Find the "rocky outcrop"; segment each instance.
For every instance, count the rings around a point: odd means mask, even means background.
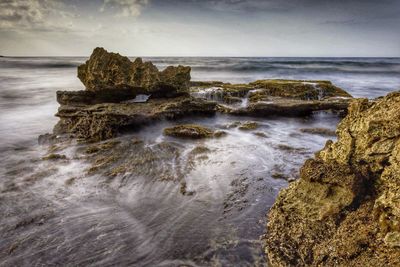
[[[216,112],[227,113],[234,115],[267,116],[302,116],[311,114],[315,111],[326,110],[342,111],[347,109],[350,95],[341,89],[326,81],[261,80],[246,84],[232,84],[215,81],[209,82],[190,82],[190,67],[180,66],[176,67],[170,66],[160,72],[151,62],[144,62],[139,57],[133,62],[128,58],[115,53],[110,53],[102,48],[96,48],[86,63],[78,67],[78,76],[87,89],[80,91],[57,91],[57,100],[61,105],[56,115],[61,119],[52,131],[56,135],[61,135],[93,141],[103,140],[114,137],[120,132],[130,128],[136,128],[153,120],[166,119],[171,119],[198,114],[210,115]],[[221,137],[224,133],[220,132],[213,135]],[[210,100],[222,100],[220,104]],[[210,97],[202,97],[210,93]],[[227,106],[228,104],[237,106]]]
[[[337,127],[338,142],[328,141],[325,148],[305,163],[300,172],[300,179],[290,184],[288,188],[282,191],[270,211],[265,240],[265,249],[272,266],[400,266],[400,93],[396,92],[376,101],[361,99],[354,100],[349,107],[349,113]]]
[[[72,137],[95,141],[103,140],[114,137],[120,132],[126,129],[138,127],[155,120],[166,119],[173,119],[196,114],[211,115],[216,112],[216,104],[217,103],[189,97],[178,97],[174,98],[152,99],[145,103],[106,103],[91,105],[61,105],[56,116],[60,117],[60,120],[54,128],[53,132],[58,135],[63,134],[67,134]]]
[[[78,67],[78,77],[89,91],[97,92],[106,89],[130,90],[134,94],[149,94],[156,97],[170,97],[184,94],[188,94],[190,82],[190,72],[191,68],[186,66],[180,66],[176,67],[170,66],[160,72],[155,65],[150,62],[145,62],[140,58],[136,58],[134,62],[130,62],[129,58],[116,53],[110,53],[102,48],[95,48],[88,61],[84,64]]]

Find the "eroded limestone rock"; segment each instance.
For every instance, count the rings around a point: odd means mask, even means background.
[[[106,90],[129,90],[135,94],[150,94],[157,97],[164,96],[169,97],[188,93],[190,82],[190,72],[191,68],[186,66],[180,66],[176,67],[170,66],[160,72],[155,65],[150,62],[143,62],[142,58],[137,58],[132,63],[129,58],[116,53],[110,53],[104,49],[97,47],[93,52],[88,61],[84,64],[78,67],[78,77],[86,87],[87,90],[95,92]]]
[[[339,125],[337,130],[338,142],[328,141],[325,148],[317,154],[315,158],[307,161],[302,168],[300,179],[281,192],[270,212],[265,244],[267,254],[272,266],[400,266],[400,249],[399,245],[400,217],[400,93],[396,92],[376,101],[369,101],[365,99],[357,99],[351,103],[348,114]]]

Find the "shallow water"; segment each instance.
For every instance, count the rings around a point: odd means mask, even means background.
[[[75,66],[85,59],[77,58],[2,58],[0,78],[0,211],[3,216],[0,220],[0,266],[81,265],[103,266],[120,265],[149,266],[178,266],[182,264],[197,266],[266,266],[258,237],[264,233],[265,215],[281,188],[288,186],[285,178],[296,178],[304,160],[323,147],[329,137],[304,133],[300,129],[317,127],[335,129],[339,120],[335,115],[321,113],[309,118],[301,119],[232,117],[221,115],[205,118],[192,117],[175,122],[159,122],[134,132],[128,132],[113,140],[120,142],[111,151],[117,155],[116,164],[108,166],[95,173],[88,173],[97,157],[91,158],[84,152],[87,145],[72,142],[57,152],[66,155],[69,160],[51,161],[40,160],[47,152],[48,147],[37,145],[37,136],[50,131],[58,119],[52,116],[56,111],[55,91],[83,89],[76,76]],[[193,66],[192,75],[194,80],[219,80],[235,82],[246,82],[261,78],[330,79],[354,95],[372,98],[400,88],[399,59],[281,59],[157,58],[152,60],[161,67],[171,64],[187,64]],[[184,140],[163,136],[162,129],[180,123],[196,123],[227,132],[225,137],[201,140]],[[257,121],[260,127],[252,131],[242,131],[235,127],[226,127],[237,121]],[[111,177],[108,172],[126,164],[129,170]],[[208,148],[204,153],[193,153],[195,147]],[[180,192],[184,182],[188,193],[184,195]],[[143,140],[137,144],[131,140]],[[262,132],[264,136],[254,134]]]

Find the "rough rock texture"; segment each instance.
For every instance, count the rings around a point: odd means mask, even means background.
[[[223,98],[232,97],[244,97],[247,93],[250,102],[269,101],[271,97],[275,97],[289,98],[301,100],[321,100],[333,97],[340,97],[351,98],[351,95],[342,89],[334,85],[330,81],[310,80],[293,80],[271,79],[259,80],[246,84],[232,84],[215,81],[205,82],[191,82],[191,91],[195,92],[200,89],[209,88],[216,88],[216,93],[221,94]]]
[[[184,124],[166,128],[163,131],[163,133],[168,136],[178,137],[183,138],[197,139],[202,138],[208,138],[213,136],[214,135],[214,131],[206,127],[200,125],[188,124]]]
[[[352,97],[341,89],[326,81],[261,80],[246,84],[232,84],[214,81],[210,82],[190,82],[190,67],[179,66],[175,67],[170,66],[161,72],[150,62],[144,62],[138,57],[133,63],[128,58],[115,53],[110,53],[102,48],[96,48],[86,63],[78,67],[78,76],[88,90],[76,91],[57,91],[57,100],[61,105],[56,115],[61,119],[53,129],[54,134],[95,141],[111,138],[128,128],[134,128],[153,120],[166,118],[170,119],[195,114],[209,115],[218,112],[236,115],[267,116],[301,116],[308,115],[315,111],[324,110],[344,111],[348,106],[349,98],[342,97]],[[221,104],[205,100],[201,96],[210,93],[211,97],[205,99],[221,100]],[[189,92],[198,94],[194,97],[189,96]],[[247,96],[251,105],[245,105]],[[225,132],[214,133],[221,137]],[[233,108],[222,104],[237,105]]]
[[[267,96],[274,96],[296,98],[304,100],[316,100],[331,97],[337,96],[342,97],[350,97],[352,96],[342,89],[333,85],[330,81],[298,80],[259,80],[249,84],[253,86],[258,89],[264,89],[257,92],[263,92]]]
[[[236,115],[247,115],[259,117],[274,116],[293,116],[293,117],[310,115],[312,113],[316,111],[323,111],[330,110],[339,112],[346,111],[350,102],[350,99],[334,98],[330,98],[323,100],[305,100],[282,98],[274,98],[273,100],[266,102],[262,101],[255,103],[250,103],[247,107],[236,109],[228,109],[224,112]]]
[[[128,57],[122,56],[116,53],[110,53],[102,48],[95,48],[89,60],[85,64],[78,66],[78,77],[86,87],[87,90],[96,92],[106,89],[123,89],[130,90],[134,93],[139,94],[150,94],[154,96],[174,96],[188,93],[190,82],[190,72],[191,68],[186,66],[180,66],[176,67],[170,66],[161,72],[150,62],[143,62],[141,58],[136,58],[135,62],[131,62]]]
[[[56,116],[60,117],[60,120],[53,130],[54,134],[68,134],[72,137],[95,141],[103,140],[114,137],[121,131],[127,128],[132,128],[140,126],[154,120],[165,119],[173,119],[194,114],[213,115],[216,111],[216,104],[217,103],[189,97],[178,97],[176,98],[152,99],[145,103],[106,103],[91,105],[61,105]]]
[[[325,148],[305,163],[300,172],[300,179],[281,192],[270,212],[265,239],[265,247],[270,263],[275,266],[400,266],[400,93],[396,92],[376,101],[361,99],[354,100],[349,107],[349,113],[337,127],[338,142],[328,141]]]

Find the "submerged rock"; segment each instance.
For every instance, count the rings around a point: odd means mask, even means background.
[[[134,62],[131,62],[128,57],[122,56],[117,53],[110,53],[104,49],[97,47],[93,52],[88,61],[84,64],[78,67],[78,77],[89,91],[98,92],[104,90],[124,90],[128,89],[134,94],[150,94],[154,96],[167,96],[169,97],[188,93],[190,82],[190,72],[191,68],[186,66],[180,66],[176,67],[170,66],[160,72],[155,65],[150,62],[143,62],[141,58],[136,58]]]
[[[259,126],[260,125],[256,122],[250,121],[248,121],[244,123],[239,126],[238,129],[246,131],[250,130],[254,130],[258,128]]]
[[[164,129],[163,133],[168,136],[178,137],[183,138],[189,138],[193,139],[206,138],[212,137],[214,133],[213,130],[210,129],[206,127],[199,125],[189,124],[185,124],[183,125],[179,125],[167,128]]]
[[[333,130],[325,128],[302,128],[301,127],[300,132],[306,133],[319,135],[326,136],[336,136],[335,130]]]
[[[265,242],[265,249],[272,266],[400,266],[400,249],[399,244],[400,226],[400,91],[375,101],[364,99],[357,99],[351,103],[348,114],[339,125],[337,130],[338,142],[328,141],[325,148],[317,154],[315,158],[306,161],[300,172],[300,179],[290,184],[287,189],[282,190],[270,211]]]

